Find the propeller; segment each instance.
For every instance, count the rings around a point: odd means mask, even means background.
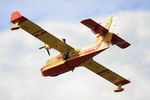
[[[49,56],[50,56],[49,48],[50,50],[50,48],[48,44],[46,44],[38,49],[40,49],[40,50],[45,48]]]
[[[50,54],[49,49],[46,49],[49,56],[50,56]]]

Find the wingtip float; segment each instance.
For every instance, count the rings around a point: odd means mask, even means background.
[[[27,20],[24,16],[23,17],[19,11],[16,11],[12,13],[11,16],[10,20],[13,24],[13,26],[9,29],[14,30],[16,30],[20,28],[19,23],[23,22],[23,21]]]
[[[15,30],[20,28],[27,32],[36,38],[37,38],[43,42],[47,45],[48,45],[48,48],[52,48],[60,52],[61,53],[57,56],[49,59],[46,64],[42,69],[41,67],[41,72],[43,76],[53,76],[53,77],[64,73],[69,71],[74,70],[74,68],[79,66],[83,66],[88,69],[107,80],[117,86],[117,89],[113,91],[116,92],[120,92],[124,90],[122,87],[122,86],[127,84],[131,82],[114,72],[100,64],[93,60],[93,57],[98,54],[109,48],[111,44],[114,45],[115,45],[123,49],[128,47],[130,44],[115,34],[109,31],[109,29],[113,20],[113,18],[111,17],[106,25],[107,26],[103,26],[91,19],[86,19],[80,22],[87,27],[92,30],[93,33],[98,35],[96,40],[95,44],[87,49],[83,50],[78,50],[72,47],[66,43],[66,42],[59,39],[46,31],[39,26],[20,14],[18,11],[12,13],[10,21],[14,24],[13,25],[11,28],[11,30]],[[47,48],[43,46],[42,48],[45,48],[47,51],[48,49]]]

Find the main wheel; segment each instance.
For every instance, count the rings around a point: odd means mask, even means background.
[[[67,60],[69,57],[69,52],[65,52],[67,53],[64,53],[63,58],[65,60]]]

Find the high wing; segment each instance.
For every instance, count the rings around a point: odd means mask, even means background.
[[[64,53],[69,51],[74,50],[74,48],[65,43],[54,36],[43,29],[39,26],[32,22],[28,19],[23,16],[17,11],[13,13],[12,12],[11,18],[11,22],[14,23],[14,26],[10,29],[14,30],[20,28],[21,28],[32,35],[45,43],[49,45],[50,48],[53,48],[57,50],[61,53]]]
[[[102,65],[91,59],[86,62],[81,65],[83,66],[95,73],[100,76],[107,80],[115,85],[120,86],[122,86],[126,84],[130,83],[130,81],[126,79],[112,71],[108,69]]]

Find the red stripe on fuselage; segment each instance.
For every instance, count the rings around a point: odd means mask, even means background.
[[[72,70],[76,67],[77,67],[82,63],[92,58],[92,57],[105,50],[106,49],[103,49],[98,51],[85,55],[81,56],[71,59],[65,61],[64,63],[57,66],[51,67],[53,68],[49,67],[49,65],[44,66],[41,70],[42,75],[45,76],[56,76],[61,74]],[[48,68],[45,68],[46,67]]]
[[[78,53],[79,55],[70,57],[70,58],[63,63],[60,63],[60,65],[56,65],[57,66],[51,67],[49,66],[51,65],[48,65],[42,68],[41,71],[43,76],[56,76],[63,73],[67,72],[74,69],[76,67],[80,65],[84,62],[90,59],[99,53],[105,50],[106,48],[107,50],[107,47],[103,47],[101,46],[104,41],[103,42],[103,38],[99,38],[96,44],[94,44],[96,45],[88,49],[81,51]],[[57,62],[56,62],[57,64],[60,60]],[[100,48],[101,47],[103,48]],[[54,64],[55,65],[55,62]]]

